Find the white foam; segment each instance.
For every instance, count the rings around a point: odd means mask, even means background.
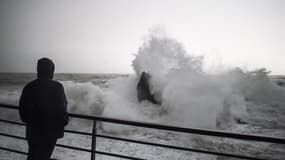
[[[139,49],[133,62],[133,67],[136,74],[126,77],[122,77],[114,79],[108,81],[107,88],[103,89],[96,85],[90,82],[86,83],[78,83],[67,81],[63,82],[68,100],[69,111],[84,114],[95,114],[122,119],[140,121],[148,121],[187,127],[210,128],[217,128],[217,123],[235,123],[235,118],[241,118],[247,115],[247,100],[257,104],[272,103],[284,103],[285,95],[285,88],[280,87],[271,82],[264,69],[254,72],[244,71],[240,69],[229,70],[215,75],[203,72],[203,58],[192,56],[184,49],[183,45],[171,37],[150,35],[150,37]],[[145,102],[139,103],[137,100],[136,86],[142,70],[150,73],[151,77],[150,82],[150,89],[157,99],[162,100],[162,105],[160,106]],[[105,130],[114,132],[128,129],[125,127],[104,123],[103,127]],[[12,103],[17,103],[19,96],[19,90],[16,94],[0,96],[0,100],[3,99]]]
[[[149,41],[145,42],[139,50],[133,63],[134,70],[136,71],[138,78],[143,70],[150,73],[152,77],[150,81],[151,83],[151,92],[155,94],[162,99],[162,106],[168,112],[159,120],[164,123],[188,127],[211,128],[215,128],[217,119],[222,115],[230,117],[243,115],[245,112],[244,99],[239,95],[232,92],[231,84],[221,76],[207,74],[202,71],[203,65],[203,58],[191,56],[183,47],[183,45],[172,38],[151,35]],[[231,104],[226,106],[230,109],[228,114],[221,114],[225,108],[225,102],[230,103]],[[231,112],[240,112],[233,115]]]
[[[86,83],[77,83],[70,81],[64,81],[66,82],[62,82],[64,86],[66,94],[68,101],[68,108],[70,112],[78,113],[83,114],[90,114],[92,115],[97,114],[101,115],[103,111],[103,92],[99,87],[95,85],[90,82]]]

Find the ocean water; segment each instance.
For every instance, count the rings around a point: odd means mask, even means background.
[[[158,141],[162,143],[204,149],[231,152],[238,154],[256,155],[273,159],[282,159],[285,155],[285,146],[273,144],[247,142],[207,137],[190,136],[185,134],[181,134],[136,128],[106,124],[105,128],[101,128],[99,132],[114,136],[125,137],[150,141]],[[102,114],[104,109],[102,106],[104,99],[108,97],[108,86],[112,87],[112,83],[119,81],[128,81],[132,75],[117,75],[63,74],[59,74],[54,77],[64,84],[68,98],[69,104],[74,107],[69,107],[70,112],[89,114]],[[225,130],[233,132],[272,136],[285,138],[285,126],[284,124],[285,106],[277,103],[272,103],[255,105],[250,102],[248,104],[248,111],[253,118],[243,119],[249,124],[236,124],[229,126]],[[170,150],[145,146],[113,141],[99,138],[97,143],[99,149],[129,155],[134,155],[143,156],[150,159],[210,159],[227,159],[227,158]],[[35,74],[6,74],[0,74],[1,79],[0,92],[1,103],[13,104],[17,105],[20,94],[23,87],[27,82],[35,78]],[[135,114],[127,117],[122,116],[126,113],[114,113],[116,118],[136,120],[142,121],[142,118],[136,118],[138,115],[152,118],[152,122],[167,124],[168,121],[164,121],[159,118],[160,113],[160,109],[149,106],[150,104],[143,102],[140,110],[134,107],[132,111],[130,106],[130,111],[123,110],[122,112],[129,112],[129,114]],[[60,139],[59,143],[88,148],[91,144],[91,137],[78,136],[70,134],[66,134],[64,139]],[[54,153],[54,158],[67,159],[89,159],[89,154],[82,152],[68,150],[57,147]],[[27,150],[27,146],[24,142],[3,137],[0,137],[0,143],[7,147],[25,151]],[[91,123],[87,121],[72,120],[67,128],[82,131],[87,131],[91,132]],[[24,135],[24,128],[0,123],[1,132],[22,136]],[[17,112],[0,109],[0,116],[9,119],[19,121]],[[0,156],[5,159],[23,159],[23,156],[6,152],[0,151]],[[99,159],[110,159],[110,157],[99,156]]]
[[[132,63],[134,74],[127,75],[105,74],[56,74],[55,79],[61,82],[64,86],[68,101],[68,112],[90,115],[98,115],[136,121],[150,122],[177,126],[227,131],[231,132],[261,135],[285,138],[285,97],[284,76],[269,76],[266,69],[260,69],[252,71],[246,71],[239,68],[234,68],[214,74],[204,70],[202,57],[193,56],[184,49],[182,44],[172,38],[151,36],[139,49]],[[261,143],[203,136],[196,136],[128,126],[116,125],[108,123],[101,123],[99,133],[122,137],[144,140],[152,142],[154,141],[167,144],[245,155],[262,158],[283,160],[285,156],[285,145]],[[177,159],[186,160],[216,160],[229,159],[225,157],[215,156],[150,147],[150,146],[132,144],[99,138],[97,142],[98,149],[101,150],[159,160]],[[35,74],[12,73],[14,74],[2,73],[0,77],[0,103],[5,103],[17,105],[23,87],[26,83],[35,78]],[[145,101],[138,103],[136,95],[136,87],[142,71],[147,71],[151,75],[150,84],[150,91],[163,104],[157,105]],[[67,134],[59,143],[87,148],[90,148],[91,142],[90,137]],[[66,159],[88,159],[89,154],[80,152],[56,148],[53,158]],[[6,147],[27,151],[26,142],[20,142],[0,136],[0,144]],[[91,122],[72,119],[66,128],[81,131],[91,131]],[[6,133],[13,133],[17,135],[24,135],[24,128],[1,124],[0,131]],[[18,113],[1,109],[0,116],[9,119],[19,121]],[[0,151],[0,157],[7,157],[4,159],[23,159],[23,157]],[[110,157],[98,156],[98,159],[113,159]]]

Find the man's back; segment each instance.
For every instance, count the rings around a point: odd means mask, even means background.
[[[63,128],[67,121],[67,111],[66,104],[67,106],[66,98],[64,92],[63,86],[58,82],[54,81],[50,79],[36,79],[25,86],[20,100],[20,111],[21,119],[28,124],[32,132],[36,134],[47,134],[53,137],[59,138],[63,136]]]

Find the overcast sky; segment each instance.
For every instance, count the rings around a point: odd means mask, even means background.
[[[184,44],[186,50],[205,55],[215,64],[220,64],[228,66],[238,66],[250,69],[265,67],[274,74],[285,74],[285,0],[199,0],[195,1],[189,0],[0,0],[0,72],[35,72],[36,60],[41,57],[49,57],[56,62],[56,72],[113,73],[133,73],[131,63],[138,48],[151,27],[161,25],[165,27],[168,34]]]

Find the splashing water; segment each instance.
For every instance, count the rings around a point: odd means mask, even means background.
[[[256,71],[244,71],[238,68],[218,74],[209,74],[203,71],[203,57],[191,56],[184,48],[182,44],[170,37],[152,34],[142,45],[138,50],[132,65],[136,74],[126,77],[120,77],[108,81],[107,88],[98,87],[92,83],[79,83],[63,81],[68,99],[70,112],[85,114],[96,114],[116,118],[140,121],[147,121],[187,127],[210,128],[222,127],[236,123],[236,119],[242,119],[247,116],[247,109],[254,104],[264,106],[271,103],[285,104],[285,89],[272,83],[269,78],[265,69],[261,69]],[[151,75],[150,84],[150,90],[157,100],[161,101],[162,105],[157,105],[147,102],[138,103],[136,95],[136,86],[141,74],[144,70]],[[126,128],[109,124],[104,124],[103,127],[106,131],[120,131]],[[16,99],[20,96],[17,94]]]
[[[143,121],[148,121],[187,127],[210,128],[223,127],[236,123],[236,119],[242,119],[247,116],[247,105],[248,101],[256,103],[284,102],[285,96],[284,88],[278,87],[269,80],[265,70],[261,70],[253,72],[245,72],[238,68],[233,70],[214,75],[203,72],[203,57],[195,57],[186,52],[182,44],[173,39],[166,36],[157,36],[154,34],[140,47],[133,62],[133,67],[136,74],[128,77],[124,77],[113,79],[108,82],[108,88],[102,89],[91,84],[79,85],[74,85],[66,84],[71,110],[76,112],[101,114],[105,116],[123,119]],[[146,102],[138,103],[136,95],[136,86],[141,74],[144,70],[151,75],[150,84],[150,90],[162,104],[156,105]],[[105,123],[102,127],[108,131],[123,131],[125,127]]]
[[[223,116],[228,116],[228,120],[231,115],[240,116],[246,113],[244,99],[240,96],[233,93],[230,84],[218,76],[209,75],[202,72],[203,64],[203,57],[198,57],[190,56],[185,50],[182,45],[174,39],[167,37],[159,37],[154,35],[150,37],[150,39],[140,47],[137,55],[133,63],[133,67],[138,77],[142,71],[148,71],[151,75],[151,92],[156,95],[156,97],[162,101],[162,106],[168,113],[160,119],[165,123],[175,125],[181,125],[187,127],[192,127],[215,128],[218,120],[225,107],[228,107],[228,114]],[[240,105],[231,106],[235,103]],[[228,106],[224,104],[228,102]]]

